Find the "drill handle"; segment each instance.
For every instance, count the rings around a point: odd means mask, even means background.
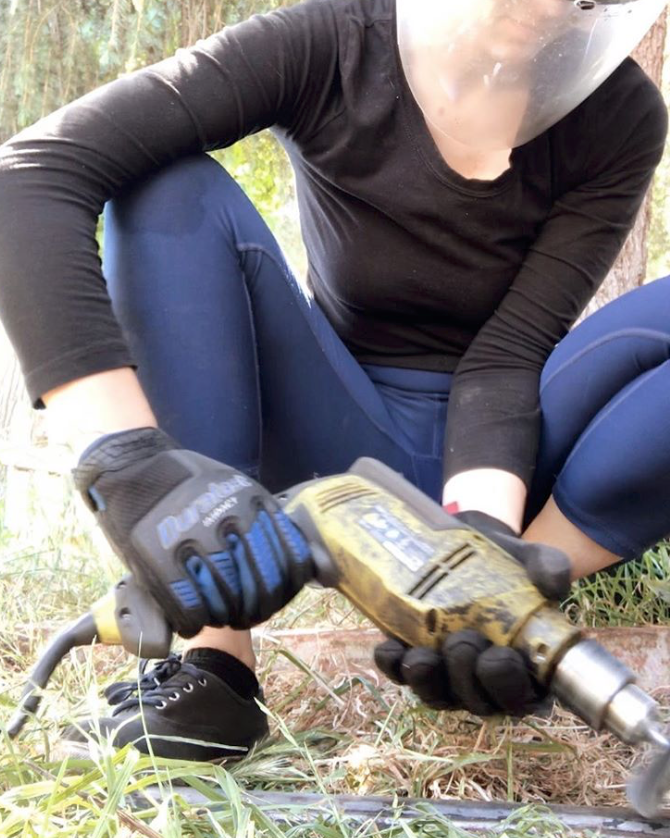
[[[98,642],[110,645],[121,645],[132,654],[146,658],[165,658],[169,654],[172,640],[172,629],[157,602],[144,588],[140,586],[131,574],[127,574],[101,599],[92,606],[91,610],[95,623]]]

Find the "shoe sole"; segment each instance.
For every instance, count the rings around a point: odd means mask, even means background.
[[[56,761],[63,761],[69,758],[80,759],[91,759],[91,755],[88,741],[79,742],[71,740],[60,739],[51,748],[50,752]],[[233,762],[238,762],[246,758],[253,748],[249,748],[245,753],[236,754],[207,760],[190,760],[193,762],[204,762],[217,765]],[[183,758],[176,758],[182,761],[190,761]],[[96,742],[92,738],[91,742]]]

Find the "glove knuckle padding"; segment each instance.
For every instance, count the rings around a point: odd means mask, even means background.
[[[270,543],[263,532],[255,525],[248,534],[241,536],[241,541],[246,547],[247,559],[238,558],[238,567],[242,581],[245,622],[244,628],[260,622],[274,614],[286,601],[280,569],[271,553]]]
[[[290,572],[297,590],[307,581],[312,577],[312,562],[308,543],[300,531],[280,509],[272,513],[273,523],[278,536],[285,548],[290,554],[293,560],[290,564]]]

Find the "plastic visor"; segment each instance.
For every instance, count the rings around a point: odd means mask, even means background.
[[[413,94],[429,123],[446,135],[475,149],[504,149],[522,145],[552,126],[590,95],[634,49],[666,5],[667,0],[510,0],[396,0],[399,51],[405,75]]]

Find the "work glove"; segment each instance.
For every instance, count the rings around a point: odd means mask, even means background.
[[[181,449],[166,433],[154,428],[142,428],[104,436],[84,452],[74,473],[76,485],[111,544],[139,582],[159,603],[173,629],[185,637],[191,637],[207,625],[245,629],[265,620],[287,603],[314,575],[309,547],[304,537],[281,510],[275,498],[257,482],[237,470],[193,451]]]
[[[467,629],[449,634],[439,651],[428,647],[409,647],[396,639],[390,639],[375,647],[374,658],[377,666],[392,682],[409,685],[423,703],[436,709],[466,709],[480,717],[503,713],[516,716],[522,716],[536,709],[546,697],[547,691],[533,676],[523,656],[513,648],[496,646],[475,630]],[[487,537],[505,550],[524,566],[532,582],[544,596],[551,600],[565,599],[570,589],[570,561],[562,551],[545,545],[523,541],[504,523],[482,512],[468,511],[455,515],[459,520]]]

